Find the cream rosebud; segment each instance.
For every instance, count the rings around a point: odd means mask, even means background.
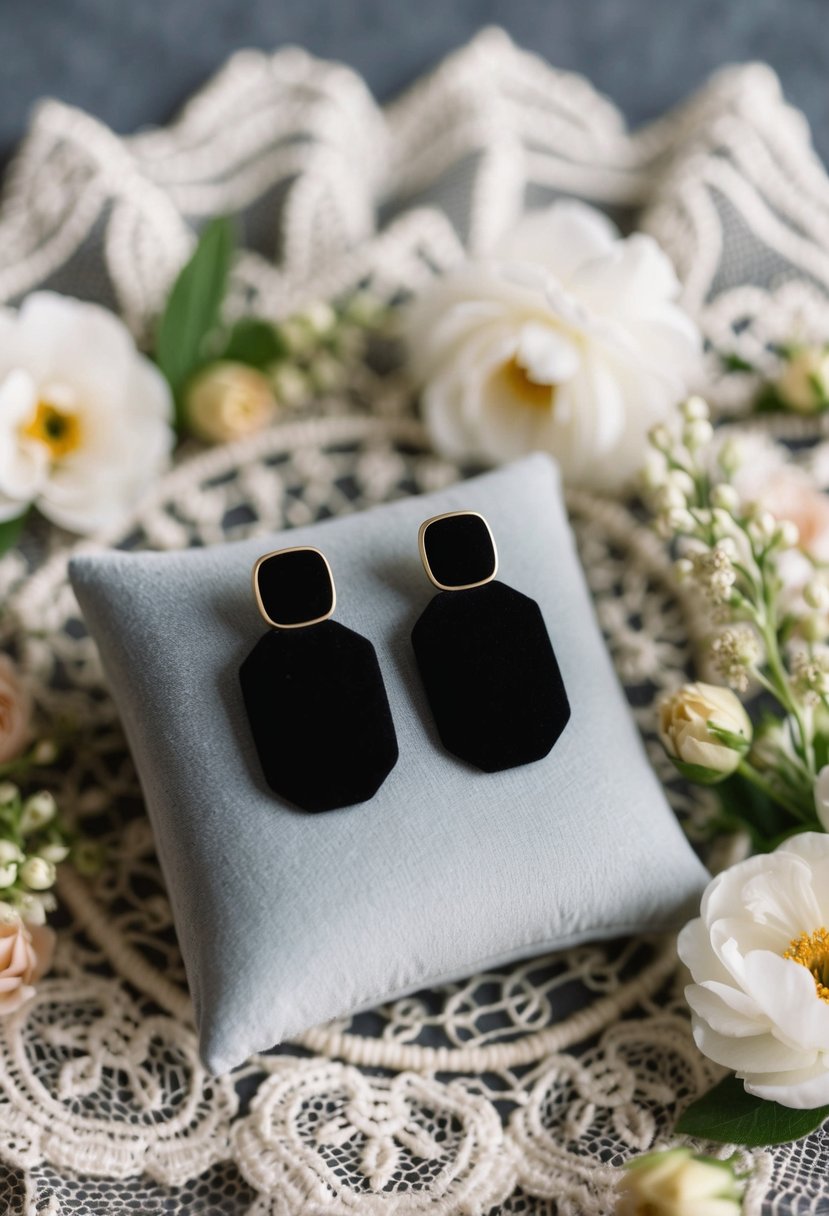
[[[804,347],[790,353],[782,373],[776,383],[777,394],[791,410],[805,414],[818,412],[829,404],[829,351],[821,347]]]
[[[742,1187],[729,1163],[695,1155],[686,1147],[652,1153],[632,1161],[619,1184],[615,1216],[740,1216],[742,1199]]]
[[[752,738],[752,727],[750,719],[738,697],[730,689],[699,682],[683,686],[662,700],[659,709],[659,737],[667,753],[681,771],[688,770],[687,775],[695,780],[712,784],[728,776],[735,771]]]
[[[266,376],[256,369],[237,362],[225,361],[212,364],[194,378],[187,389],[185,399],[185,413],[188,424],[194,435],[209,442],[220,443],[239,439],[262,430],[272,418],[275,410],[275,402],[270,384]]]
[[[24,801],[20,825],[20,830],[26,835],[44,826],[54,818],[57,808],[53,795],[49,791],[43,790],[32,795]]]
[[[24,884],[32,890],[37,891],[47,890],[55,884],[56,873],[54,864],[42,857],[34,856],[28,858],[20,868],[20,877]]]

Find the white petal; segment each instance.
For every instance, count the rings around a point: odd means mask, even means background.
[[[744,1037],[768,1032],[771,1024],[752,999],[734,987],[709,981],[703,985],[689,985],[685,990],[686,999],[691,1009],[717,1033],[729,1037]]]
[[[776,1101],[787,1107],[795,1109],[812,1109],[829,1104],[829,1060],[822,1055],[809,1067],[799,1070],[757,1075],[749,1071],[743,1079],[746,1091],[765,1100]]]
[[[565,282],[583,264],[608,253],[618,240],[618,231],[609,219],[596,209],[576,201],[559,201],[548,208],[529,212],[511,232],[501,239],[493,251],[494,255],[507,261],[511,260],[540,264]]]
[[[768,1033],[738,1038],[722,1035],[713,1030],[702,1020],[695,1016],[693,1023],[693,1035],[695,1043],[702,1053],[715,1062],[735,1071],[755,1074],[807,1068],[813,1065],[818,1056],[816,1051],[798,1050],[785,1045]]]
[[[829,1005],[818,997],[813,975],[805,966],[767,951],[752,951],[745,956],[745,972],[746,990],[771,1021],[777,1033],[799,1049],[829,1051]]]

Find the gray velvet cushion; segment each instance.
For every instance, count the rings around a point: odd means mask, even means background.
[[[537,456],[443,491],[276,536],[183,553],[108,553],[74,559],[70,574],[89,628],[97,641],[142,782],[175,917],[206,1065],[217,1073],[321,1021],[463,974],[565,945],[674,926],[692,912],[707,876],[681,833],[647,760],[598,629],[562,504],[556,470],[546,457]],[[371,803],[314,817],[283,804],[264,786],[241,699],[237,668],[264,630],[249,587],[253,560],[268,549],[305,542],[320,547],[330,559],[338,592],[336,619],[372,639],[380,660],[399,739],[400,761]],[[462,507],[482,512],[491,524],[500,551],[500,579],[535,598],[542,607],[572,705],[572,719],[546,760],[492,776],[470,768],[442,750],[420,687],[410,640],[411,628],[434,591],[423,573],[417,550],[417,527],[427,516]]]

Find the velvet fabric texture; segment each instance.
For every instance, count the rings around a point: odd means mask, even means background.
[[[648,761],[598,628],[563,507],[555,466],[544,456],[537,456],[435,493],[270,537],[185,552],[90,554],[74,559],[70,574],[88,625],[97,642],[143,785],[185,962],[205,1064],[218,1073],[318,1022],[491,966],[575,943],[674,927],[695,913],[707,876],[678,826]],[[373,642],[380,662],[399,743],[399,761],[371,802],[330,814],[306,815],[274,795],[262,778],[237,676],[240,665],[262,634],[262,622],[251,594],[250,571],[258,555],[298,543],[319,547],[331,562],[338,597],[337,620]],[[435,592],[423,573],[417,543],[419,525],[428,517],[460,508],[481,511],[497,537],[502,581],[538,602],[572,706],[572,718],[547,757],[491,776],[449,755],[439,741],[416,666],[410,632]]]
[[[434,597],[414,627],[412,639],[418,666],[441,740],[448,751],[489,774],[537,761],[548,755],[570,719],[570,708],[558,665],[540,609],[532,599],[496,580],[470,590],[442,591]]]
[[[398,760],[398,746],[381,672],[372,642],[331,619],[301,629],[271,630],[262,637],[240,667],[240,680],[246,709],[262,769],[269,787],[299,808],[312,812],[329,811],[358,804],[372,798]]]

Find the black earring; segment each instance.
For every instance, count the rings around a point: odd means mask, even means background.
[[[419,670],[441,740],[448,751],[489,773],[537,761],[549,753],[570,719],[570,706],[553,649],[538,603],[495,579],[498,568],[497,550],[487,521],[475,511],[458,511],[428,519],[419,530],[419,548],[427,576],[439,590],[413,628],[412,641]]]
[[[368,639],[331,619],[337,601],[331,569],[323,553],[312,547],[294,547],[263,555],[253,567],[253,590],[260,613],[270,627],[242,664],[239,673],[244,701],[265,779],[273,791],[305,811],[328,811],[372,799],[396,763],[398,752],[395,730],[375,649]]]

